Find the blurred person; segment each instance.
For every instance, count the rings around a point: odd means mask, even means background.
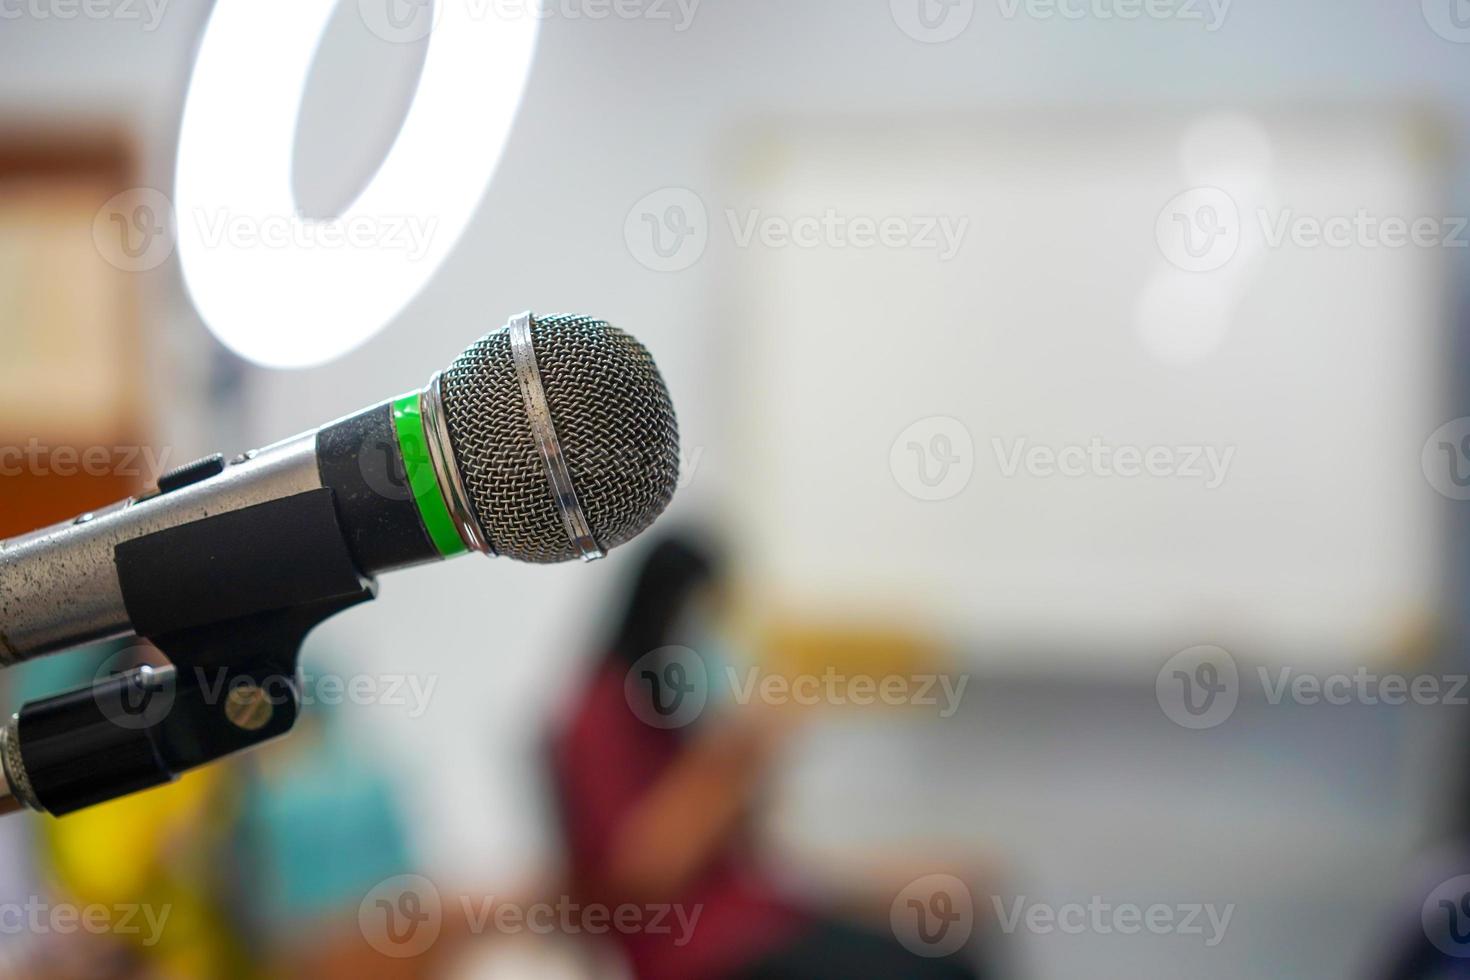
[[[637,573],[621,620],[552,744],[557,803],[569,853],[571,890],[582,905],[675,906],[700,915],[687,936],[613,931],[638,980],[798,980],[821,977],[962,980],[979,976],[963,959],[968,950],[940,959],[919,958],[890,936],[811,904],[786,897],[756,859],[747,820],[790,726],[792,712],[729,704],[682,728],[659,728],[641,721],[630,698],[652,698],[651,685],[627,685],[628,672],[646,655],[674,645],[690,646],[706,659],[712,677],[736,651],[721,642],[720,617],[726,602],[726,569],[716,550],[690,537],[669,537],[653,548]]]

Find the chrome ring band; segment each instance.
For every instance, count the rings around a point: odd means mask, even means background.
[[[456,461],[443,405],[442,373],[436,373],[420,396],[420,410],[423,420],[430,459],[441,493],[462,540],[469,549],[490,555],[496,554],[474,513]]]
[[[6,725],[0,728],[0,778],[8,787],[15,800],[23,807],[39,812],[46,812],[37,800],[25,769],[23,760],[20,754],[17,735],[18,725],[18,714],[11,717]]]
[[[524,313],[511,320],[508,327],[512,353],[534,440],[544,460],[556,504],[569,538],[585,562],[605,557],[605,552],[595,539],[579,500],[555,429],[534,349],[530,313]]]

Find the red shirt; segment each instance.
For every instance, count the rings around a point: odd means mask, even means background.
[[[573,882],[602,881],[609,850],[630,813],[678,757],[686,735],[680,731],[659,729],[641,722],[625,701],[623,668],[613,663],[601,670],[578,702],[554,745],[554,766],[563,828],[569,850]],[[685,890],[664,900],[681,908],[687,928],[672,912],[664,916],[660,931],[608,932],[622,946],[639,980],[684,980],[721,977],[751,965],[795,936],[803,924],[802,914],[779,898],[771,883],[763,878],[735,841],[730,843]],[[611,904],[615,900],[589,892],[576,900]],[[645,911],[642,922],[653,922],[652,914]]]

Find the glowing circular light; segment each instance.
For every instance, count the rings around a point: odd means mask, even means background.
[[[249,360],[271,367],[307,367],[339,357],[381,331],[424,287],[458,243],[500,160],[524,91],[539,33],[540,17],[494,15],[495,6],[445,2],[431,34],[417,92],[397,138],[373,180],[343,214],[331,220],[303,219],[296,208],[291,181],[295,125],[315,53],[337,0],[217,0],[200,47],[186,102],[179,149],[174,200],[180,258],[186,286],[203,320],[222,343]]]

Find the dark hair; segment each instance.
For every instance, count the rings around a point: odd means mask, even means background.
[[[724,573],[723,562],[713,546],[690,535],[677,535],[664,538],[646,555],[634,581],[610,647],[610,657],[631,664],[646,654],[668,644],[669,631],[687,606],[692,595],[702,588],[721,579]]]

